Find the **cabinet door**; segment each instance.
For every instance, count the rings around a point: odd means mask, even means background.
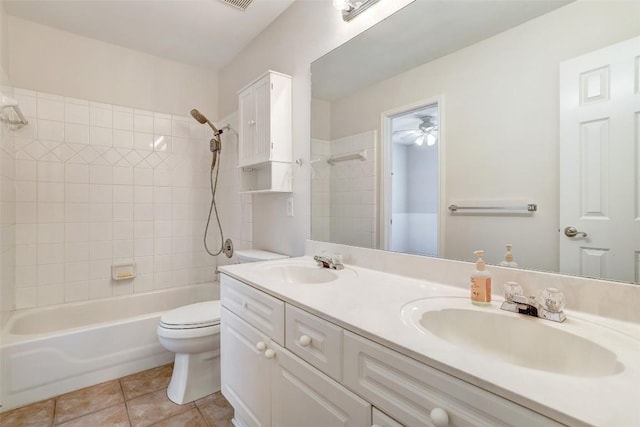
[[[255,83],[253,87],[253,92],[255,108],[255,118],[253,150],[253,163],[265,162],[271,160],[271,151],[272,145],[270,129],[271,123],[271,84],[269,74]]]
[[[269,342],[269,338],[222,306],[221,313],[221,388],[224,396],[234,408],[234,425],[241,427],[271,427],[271,368],[274,362],[266,358],[264,354]],[[266,347],[259,351],[260,343]]]
[[[341,385],[320,372],[277,344],[271,343],[277,363],[273,368],[272,393],[272,420],[275,427],[371,427],[371,405],[346,389]]]
[[[247,88],[246,90],[239,94],[239,120],[240,124],[239,143],[239,164],[240,166],[253,164],[254,153],[253,142],[255,138],[255,111],[254,92],[252,88]]]

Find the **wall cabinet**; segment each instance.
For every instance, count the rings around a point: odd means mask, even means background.
[[[288,162],[280,162],[270,161],[248,167],[242,167],[240,173],[240,193],[261,193],[292,192],[292,163]]]
[[[510,426],[543,427],[560,425],[551,419],[454,377],[345,329],[223,274],[221,278],[222,323],[221,334],[222,392],[235,409],[234,424],[238,427],[377,427]]]
[[[271,161],[280,162],[291,162],[292,125],[292,102],[291,77],[274,71],[269,71],[239,91],[239,167],[245,167]]]

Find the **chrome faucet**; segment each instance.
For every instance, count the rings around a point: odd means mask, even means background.
[[[337,257],[325,256],[315,255],[314,259],[317,263],[317,265],[324,268],[328,268],[336,270],[340,270],[344,268],[344,265],[342,264],[341,257]]]
[[[543,291],[541,295],[541,302],[538,301],[535,296],[526,296],[522,295],[522,288],[514,282],[508,282],[505,286],[505,299],[500,308],[507,311],[513,312],[541,318],[557,322],[562,322],[566,320],[566,316],[563,311],[565,302],[563,293],[557,289],[553,288],[548,288]]]

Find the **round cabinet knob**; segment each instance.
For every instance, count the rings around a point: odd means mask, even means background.
[[[444,409],[440,408],[434,408],[430,413],[431,420],[436,427],[445,427],[449,425],[449,418],[447,413]]]
[[[302,335],[299,339],[299,344],[304,347],[306,347],[310,345],[312,340],[311,339],[310,337],[306,335]]]
[[[261,341],[256,344],[256,348],[257,350],[262,352],[263,351],[266,349],[266,344],[263,342]]]
[[[268,359],[273,359],[275,356],[275,351],[271,349],[267,349],[264,354],[265,358]]]

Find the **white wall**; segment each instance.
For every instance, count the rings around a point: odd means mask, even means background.
[[[217,102],[217,74],[208,70],[184,64],[81,36],[10,16],[9,20],[9,37],[10,75],[14,86],[55,94],[177,115],[187,115],[192,108],[197,108],[212,120],[218,119]]]
[[[332,7],[332,1],[299,0],[295,2],[269,27],[257,37],[227,66],[220,72],[219,87],[219,107],[222,115],[230,114],[238,109],[237,91],[270,68],[293,76],[293,159],[307,159],[303,167],[294,166],[293,196],[295,217],[286,217],[286,202],[290,195],[253,195],[253,242],[255,247],[292,255],[304,254],[304,239],[310,236],[310,171],[308,164],[310,149],[310,109],[311,99],[310,76],[310,63],[390,14],[411,0],[390,0],[378,3],[364,14],[348,23],[343,22],[340,13]]]
[[[558,98],[558,65],[562,61],[640,34],[640,3],[578,1],[491,38],[372,86],[361,92],[332,103],[332,137],[337,138],[370,129],[379,129],[381,112],[443,94],[445,101],[442,111],[446,123],[443,129],[445,156],[445,202],[479,200],[525,200],[538,204],[540,210],[532,216],[523,218],[451,216],[445,208],[440,212],[446,216],[445,253],[447,257],[472,260],[473,249],[485,248],[488,262],[497,263],[502,259],[505,242],[513,243],[516,260],[521,266],[553,271],[558,270]]]

